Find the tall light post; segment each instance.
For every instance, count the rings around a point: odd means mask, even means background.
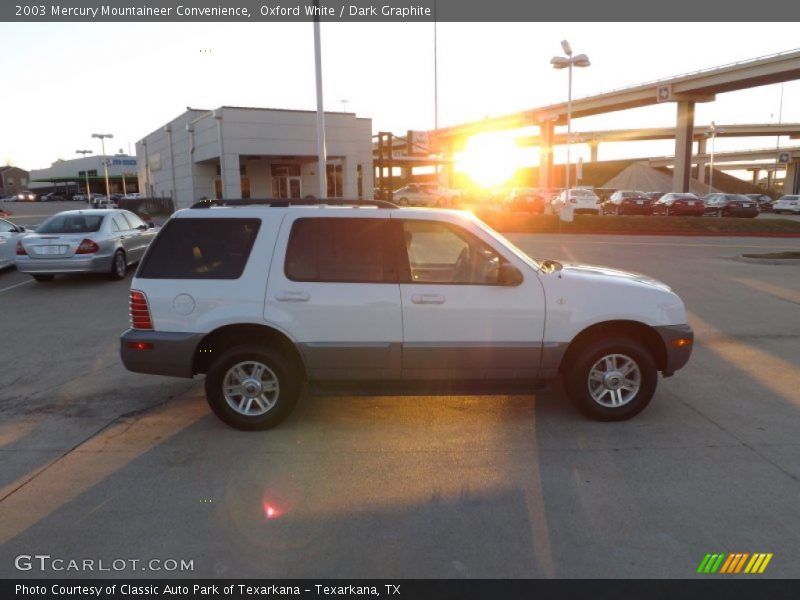
[[[706,133],[711,139],[710,165],[709,182],[709,188],[713,189],[714,158],[715,152],[715,139],[718,133],[724,133],[724,129],[717,127],[714,121],[712,120],[710,125],[707,130]]]
[[[558,56],[551,58],[550,64],[556,69],[568,68],[568,92],[567,115],[567,149],[565,187],[566,191],[565,201],[569,201],[570,180],[571,148],[571,123],[572,101],[572,76],[573,66],[578,67],[587,67],[591,64],[588,57],[584,54],[578,54],[573,56],[572,48],[567,40],[562,40],[561,45],[566,57]]]
[[[319,12],[315,11],[315,15],[313,20],[314,32],[314,44],[315,64],[317,111],[317,149],[319,189],[319,198],[324,200],[328,198],[327,191],[327,152],[325,134],[325,122],[323,100],[321,46],[320,21]],[[319,7],[319,0],[314,0],[314,6],[318,11]]]
[[[87,203],[91,204],[91,192],[89,184],[88,173],[88,168],[84,167],[85,180],[87,197]],[[91,150],[76,150],[76,153],[83,155],[84,159],[88,154],[92,154],[94,152]]]
[[[108,170],[108,158],[106,155],[104,145],[104,138],[113,138],[113,134],[103,134],[93,133],[91,138],[97,138],[101,140],[101,144],[103,156],[104,173],[105,177],[106,191],[106,199],[110,201],[110,190]]]
[[[346,112],[346,105],[350,102],[346,99],[343,99],[339,101],[342,105],[342,112]]]

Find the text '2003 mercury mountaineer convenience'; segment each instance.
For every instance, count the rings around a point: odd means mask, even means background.
[[[202,206],[176,212],[157,236],[134,277],[130,294],[131,326],[121,337],[121,357],[128,370],[187,378],[204,372],[207,399],[214,412],[225,422],[239,429],[264,429],[279,423],[291,412],[306,382],[312,389],[395,394],[410,390],[438,393],[539,389],[560,376],[569,397],[584,414],[597,420],[623,420],[641,412],[655,392],[659,371],[668,377],[688,362],[694,338],[681,299],[664,284],[648,277],[611,269],[533,260],[471,214],[445,209],[399,209],[388,203],[296,205],[274,202],[233,206]]]

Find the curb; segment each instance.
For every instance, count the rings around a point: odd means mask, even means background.
[[[674,231],[670,232],[664,231],[653,232],[639,231],[574,231],[564,232],[536,231],[509,229],[510,230],[498,229],[499,232],[506,234],[537,234],[560,235],[611,235],[624,236],[628,235],[633,236],[672,236],[695,237],[754,237],[777,238],[800,238],[800,232],[717,232],[697,231],[693,232],[681,231]]]
[[[757,258],[747,257],[740,255],[736,257],[736,261],[754,264],[779,265],[800,265],[800,259],[786,259],[764,258]]]

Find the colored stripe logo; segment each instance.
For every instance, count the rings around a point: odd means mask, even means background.
[[[710,553],[705,555],[698,567],[696,573],[701,574],[763,574],[773,557],[773,553]]]

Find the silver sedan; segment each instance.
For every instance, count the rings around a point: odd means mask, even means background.
[[[35,232],[19,240],[16,247],[16,267],[21,272],[30,274],[38,281],[51,281],[56,274],[69,273],[106,273],[113,279],[125,278],[128,266],[139,261],[157,232],[154,228],[129,211],[116,209],[91,209],[67,211],[53,215],[40,225]]]

